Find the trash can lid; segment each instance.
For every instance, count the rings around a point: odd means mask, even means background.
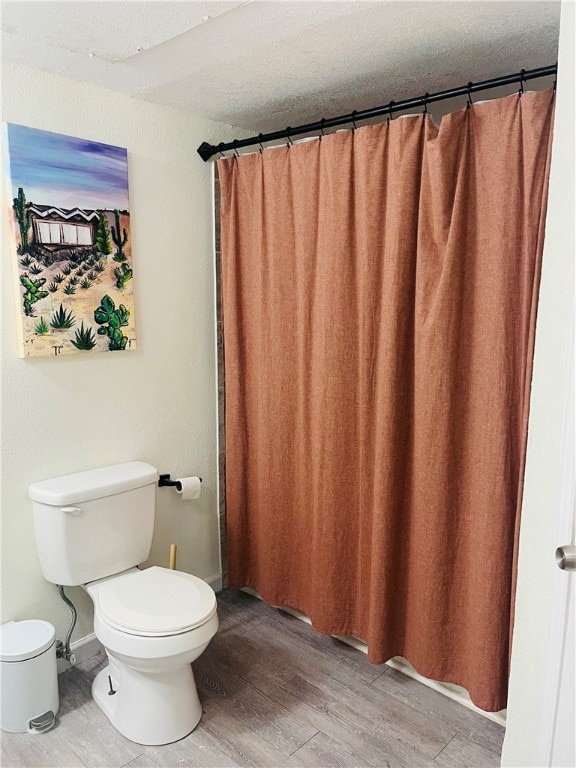
[[[24,661],[39,655],[48,649],[53,644],[55,637],[55,627],[50,623],[43,620],[24,620],[22,621],[12,621],[0,626],[0,662],[7,662]]]

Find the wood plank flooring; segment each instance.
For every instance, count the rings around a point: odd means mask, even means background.
[[[204,712],[201,722],[190,736],[174,744],[150,748],[127,741],[114,729],[90,697],[92,677],[107,663],[102,653],[59,676],[61,706],[57,727],[44,735],[2,734],[1,765],[5,768],[154,768],[188,767],[223,768],[242,766],[265,768],[497,768],[505,729],[392,669],[368,663],[365,655],[244,593],[230,589],[218,595],[220,628],[207,650],[193,665]]]

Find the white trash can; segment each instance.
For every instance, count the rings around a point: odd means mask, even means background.
[[[26,620],[22,621],[12,621],[0,626],[0,727],[3,731],[18,732],[41,733],[50,729],[54,725],[59,706],[57,672],[55,628],[49,622],[41,620]]]

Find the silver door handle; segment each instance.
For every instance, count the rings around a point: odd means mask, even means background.
[[[565,545],[556,549],[556,563],[561,570],[569,571],[571,572],[576,571],[576,545]]]

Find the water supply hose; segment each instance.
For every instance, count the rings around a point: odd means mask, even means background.
[[[56,654],[58,658],[63,658],[71,664],[74,665],[76,660],[75,656],[70,647],[70,640],[77,621],[77,612],[75,607],[69,598],[65,594],[63,586],[58,585],[58,590],[61,598],[68,606],[71,612],[72,616],[71,624],[66,635],[65,642],[57,641],[56,646]]]

